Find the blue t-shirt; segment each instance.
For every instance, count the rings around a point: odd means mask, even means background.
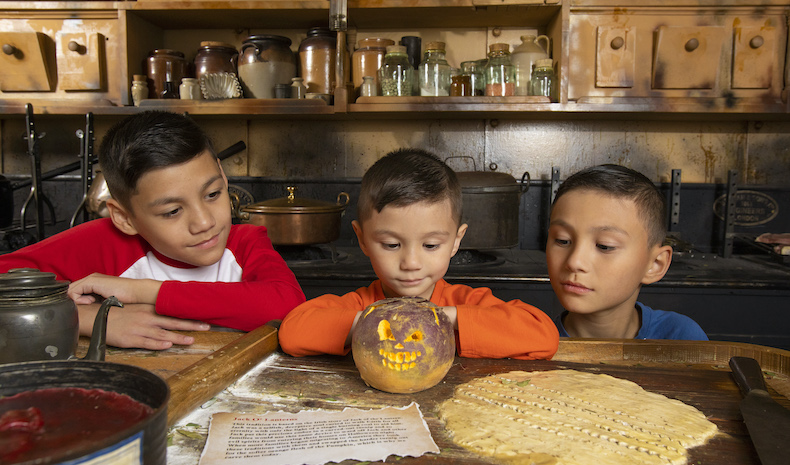
[[[697,323],[688,316],[671,311],[655,310],[637,301],[636,306],[641,313],[641,326],[635,339],[662,339],[685,340],[708,340],[707,335]],[[562,323],[562,318],[570,312],[565,311],[553,320],[558,329],[560,337],[567,337],[569,336]]]

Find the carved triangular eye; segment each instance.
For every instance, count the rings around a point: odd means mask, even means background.
[[[404,342],[415,342],[422,341],[424,338],[423,333],[420,331],[416,331],[413,333],[404,340]]]
[[[378,326],[378,333],[380,341],[389,340],[395,340],[391,328],[389,321],[385,320],[381,320]]]

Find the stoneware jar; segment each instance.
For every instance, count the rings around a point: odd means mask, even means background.
[[[131,90],[132,101],[135,106],[139,106],[142,100],[147,99],[149,95],[149,90],[148,85],[147,76],[143,75],[134,75],[132,83]]]
[[[353,52],[352,59],[352,77],[355,90],[358,95],[365,76],[372,76],[377,87],[380,88],[380,84],[378,78],[379,72],[387,52],[387,47],[396,44],[393,40],[373,37],[360,40],[358,49]]]
[[[237,68],[238,52],[234,46],[223,42],[202,41],[194,60],[195,70],[195,77],[200,81],[202,77],[208,74],[227,73],[237,75]]]
[[[239,56],[238,67],[239,76],[245,97],[263,99],[274,98],[274,89],[276,84],[290,84],[292,78],[296,77],[296,63],[295,56],[290,47],[292,39],[277,35],[252,35],[243,41]]]
[[[165,89],[166,77],[167,72],[171,74],[171,79],[176,83],[180,83],[182,78],[189,76],[189,68],[182,52],[168,49],[155,49],[149,56],[147,60],[147,74],[149,91],[148,98],[156,99],[160,98]]]
[[[299,69],[308,93],[333,94],[335,86],[335,66],[337,39],[336,34],[324,27],[318,27],[309,29],[307,37],[299,45]]]

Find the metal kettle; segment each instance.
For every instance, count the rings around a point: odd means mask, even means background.
[[[12,269],[7,273],[0,274],[0,364],[40,360],[62,360],[75,359],[79,336],[79,318],[76,304],[67,296],[69,282],[57,280],[55,274],[32,269]],[[106,345],[106,325],[109,309],[113,306],[120,307],[124,306],[114,297],[109,297],[103,301],[94,323],[89,349],[84,359],[98,361],[104,360]]]

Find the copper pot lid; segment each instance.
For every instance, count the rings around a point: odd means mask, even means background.
[[[335,203],[314,199],[296,197],[294,194],[296,187],[291,186],[287,187],[289,194],[287,197],[272,199],[245,206],[241,210],[245,212],[254,213],[277,213],[281,214],[286,213],[340,213],[344,211],[350,199],[348,194],[344,192],[339,193]]]

